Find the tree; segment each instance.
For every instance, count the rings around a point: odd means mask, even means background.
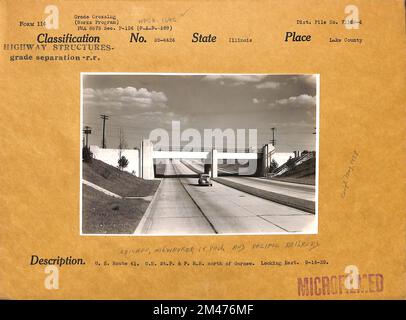
[[[85,145],[82,149],[82,160],[85,162],[89,163],[91,162],[93,157],[93,153],[90,151],[90,147],[86,146]]]
[[[294,158],[293,158],[290,156],[287,162],[286,163],[286,164],[289,169],[293,169],[294,166],[295,168],[295,162]]]
[[[118,147],[119,153],[119,160],[122,156],[123,148],[124,150],[127,146],[125,136],[123,131],[120,127],[119,132],[119,143]]]
[[[274,172],[278,167],[279,166],[275,159],[272,159],[269,170],[270,173]]]
[[[118,165],[121,171],[128,166],[129,161],[128,160],[124,155],[123,157],[123,151],[127,146],[125,136],[123,131],[120,127],[119,134],[119,143],[118,147],[119,151],[118,153],[119,157],[118,161]]]
[[[118,161],[118,164],[121,171],[128,166],[129,162],[127,158],[125,156],[121,156]]]

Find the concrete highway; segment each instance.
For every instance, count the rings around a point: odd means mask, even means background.
[[[212,187],[198,185],[198,178],[187,178],[181,176],[195,173],[178,160],[172,160],[165,168],[165,175],[172,178],[163,178],[154,200],[149,211],[136,232],[143,234],[167,235],[216,234],[269,234],[295,232],[308,232],[310,227],[312,232],[314,232],[315,215],[251,195],[226,186],[214,181]]]
[[[228,180],[236,182],[260,189],[298,198],[315,202],[316,191],[315,193],[315,186],[302,184],[279,181],[256,177],[240,176],[224,176],[221,178]],[[201,162],[195,160],[191,161],[187,161],[183,160],[182,162],[188,164],[197,170],[203,172],[204,168]],[[228,172],[228,171],[220,169],[219,168],[219,172]]]

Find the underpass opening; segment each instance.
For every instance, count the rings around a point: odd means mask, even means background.
[[[182,159],[176,158],[171,158],[167,159],[154,159],[154,173],[156,178],[198,178],[200,174],[205,172],[199,171],[198,169],[192,170],[186,165],[182,161]]]
[[[248,150],[242,150],[246,152],[239,152],[223,150],[219,151],[215,149],[210,150],[190,151],[175,151],[172,147],[167,149],[172,151],[164,151],[160,148],[158,151],[154,150],[148,153],[148,159],[143,157],[143,163],[152,163],[154,177],[160,178],[163,177],[176,177],[180,176],[189,177],[197,177],[203,173],[209,174],[213,178],[220,176],[264,176],[266,173],[268,161],[270,158],[269,147],[267,146],[258,151]],[[178,168],[178,173],[174,169],[174,162]],[[272,145],[272,152],[274,150]]]

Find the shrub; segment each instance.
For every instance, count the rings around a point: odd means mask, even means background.
[[[278,167],[278,163],[274,160],[276,159],[272,159],[269,170],[270,173],[274,172]]]
[[[294,158],[290,157],[286,163],[286,164],[289,169],[293,169],[295,166],[295,162]]]
[[[122,170],[127,167],[129,162],[128,159],[127,160],[125,156],[121,156],[118,161],[119,168]]]
[[[85,162],[89,163],[91,162],[93,157],[93,153],[91,152],[89,147],[85,146],[82,149],[82,160]]]

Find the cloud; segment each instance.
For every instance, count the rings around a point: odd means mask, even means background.
[[[83,89],[83,99],[85,103],[89,104],[106,105],[104,106],[120,107],[124,106],[142,108],[158,107],[163,108],[167,106],[166,103],[168,100],[166,96],[163,92],[150,91],[144,88],[137,89],[133,87],[129,87],[123,88],[119,87],[117,88],[95,89],[89,88]]]
[[[258,89],[275,89],[281,86],[279,82],[267,81],[262,83],[256,85],[254,86]]]
[[[163,114],[163,112],[161,111],[146,111],[148,112],[144,112],[137,114],[140,116],[158,116]]]
[[[254,98],[253,97],[252,101],[254,104],[258,104],[266,102],[266,99]]]
[[[282,105],[289,105],[298,107],[303,106],[315,106],[316,104],[316,97],[305,94],[303,94],[298,96],[294,96],[287,98],[278,100],[270,104],[271,106]]]
[[[316,120],[316,110],[309,110],[305,112],[307,113],[306,114],[310,119],[315,120]]]
[[[294,76],[290,78],[290,81],[297,84],[302,84],[311,88],[315,89],[317,84],[317,75],[313,74],[314,75],[306,75]]]
[[[221,85],[226,85],[235,86],[242,85],[248,83],[256,83],[261,81],[268,75],[207,75],[202,78],[203,81],[216,81],[220,82]]]

